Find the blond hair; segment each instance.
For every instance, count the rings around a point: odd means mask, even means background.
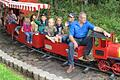
[[[63,21],[62,20],[62,17],[56,17],[56,21],[59,20]]]
[[[52,18],[51,18],[47,21],[50,22],[54,22],[55,24],[55,20]]]

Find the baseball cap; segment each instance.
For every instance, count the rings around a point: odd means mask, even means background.
[[[44,13],[42,14],[40,15],[42,16],[46,16],[46,14]]]
[[[75,18],[75,14],[73,13],[69,13],[68,16],[69,17],[73,18],[74,16]]]

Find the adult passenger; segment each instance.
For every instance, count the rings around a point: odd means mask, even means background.
[[[7,23],[10,24],[17,24],[17,21],[16,23],[17,19],[17,18],[12,9],[8,14],[7,17]]]
[[[22,12],[20,12],[19,16],[17,18],[17,24],[18,24],[16,28],[15,27],[15,31],[17,34],[18,35],[20,30],[23,25],[24,17]]]
[[[87,16],[86,13],[82,12],[80,12],[79,16],[79,20],[72,23],[70,27],[69,38],[70,39],[68,53],[68,60],[69,68],[67,69],[67,73],[69,73],[73,71],[75,67],[74,66],[74,50],[80,45],[86,45],[86,48],[84,52],[83,58],[87,60],[89,60],[89,57],[88,56],[92,48],[92,38],[88,37],[87,35],[89,31],[90,30],[100,32],[102,32],[105,36],[110,37],[110,34],[106,32],[106,31],[99,27],[97,27],[91,23],[87,20]]]

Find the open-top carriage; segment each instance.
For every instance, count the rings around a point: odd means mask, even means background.
[[[48,9],[48,13],[49,13],[50,5],[48,4],[37,3],[27,2],[11,1],[11,0],[10,1],[6,0],[7,1],[2,0],[1,2],[4,4],[5,8],[4,16],[5,18],[7,8],[10,9],[16,9],[15,12],[17,12],[19,15],[19,12],[23,12],[25,15],[27,11],[27,13],[29,13],[38,11],[38,15],[40,11],[40,10],[44,9]],[[44,37],[44,36],[39,34],[37,35],[33,35],[33,44],[31,45],[28,44],[29,46],[33,46],[37,48],[43,47],[43,43],[40,43],[38,42],[42,40],[43,42]],[[14,35],[15,29],[17,26],[17,24],[5,24],[5,26],[6,32],[12,36],[12,39],[16,37],[15,33]],[[20,42],[24,44],[27,44],[25,39],[26,35],[25,37],[24,31],[23,33],[20,29],[20,33],[16,39]],[[39,36],[43,37],[43,38],[39,38]]]

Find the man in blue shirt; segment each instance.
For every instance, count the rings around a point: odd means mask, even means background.
[[[72,23],[70,27],[69,36],[70,41],[69,43],[68,56],[68,60],[69,68],[67,69],[67,73],[69,73],[73,71],[74,69],[74,51],[78,46],[79,45],[86,45],[86,49],[85,49],[83,58],[87,60],[89,60],[89,57],[88,56],[92,48],[92,39],[91,37],[87,37],[87,35],[89,31],[89,30],[96,31],[104,33],[104,35],[110,37],[110,34],[103,30],[102,28],[96,27],[88,21],[86,19],[86,13],[82,12],[80,12],[79,16],[79,20]]]

